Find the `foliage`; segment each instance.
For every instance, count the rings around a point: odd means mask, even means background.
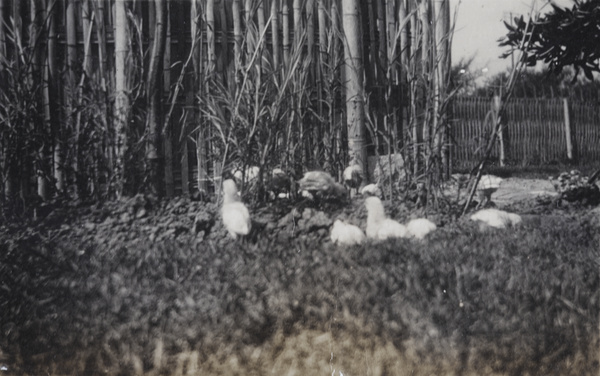
[[[555,214],[511,230],[479,230],[476,225],[461,221],[444,226],[423,242],[400,240],[343,248],[310,236],[283,241],[271,231],[255,242],[235,243],[215,236],[203,241],[182,235],[181,223],[201,212],[202,205],[181,201],[163,202],[139,196],[123,202],[109,203],[105,208],[79,208],[34,228],[3,227],[0,231],[0,270],[3,276],[0,304],[0,347],[7,355],[9,371],[16,373],[79,374],[149,372],[184,374],[176,370],[179,359],[187,359],[186,367],[210,374],[265,374],[278,367],[282,373],[295,367],[288,362],[277,363],[285,341],[307,332],[327,334],[332,346],[363,343],[363,336],[377,340],[377,346],[387,343],[386,357],[354,357],[352,352],[335,352],[335,363],[355,370],[378,365],[395,374],[408,367],[415,375],[428,374],[426,366],[438,367],[435,373],[538,374],[597,374],[598,324],[600,297],[598,218],[578,212],[570,212],[544,206]],[[332,350],[303,349],[300,341],[292,354],[296,357],[330,358]],[[156,225],[174,229],[169,237],[151,240],[147,230]],[[393,359],[403,359],[404,367],[392,367]],[[315,362],[304,373],[316,373]]]
[[[472,65],[475,57],[474,55],[470,57],[463,57],[457,62],[453,64],[450,73],[450,84],[449,91],[455,92],[457,96],[470,95],[476,91],[477,87],[476,81],[482,76],[477,70],[474,70]]]
[[[29,183],[33,172],[48,178],[49,171],[43,168],[41,149],[48,144],[48,130],[43,127],[44,119],[41,109],[42,81],[39,76],[40,72],[35,62],[33,49],[23,45],[21,40],[15,35],[14,28],[10,28],[6,39],[12,42],[22,52],[17,58],[11,59],[2,57],[0,61],[0,78],[2,86],[0,93],[0,193],[0,201],[5,210],[1,214],[9,213],[13,214],[26,212],[31,201],[30,197],[34,195]]]
[[[572,9],[562,8],[550,2],[553,10],[529,22],[525,22],[523,16],[515,18],[515,26],[505,23],[509,33],[500,40],[500,46],[507,46],[511,49],[502,56],[508,57],[516,50],[522,50],[526,52],[522,57],[528,66],[534,66],[538,60],[548,64],[552,72],[559,73],[567,66],[574,67],[576,77],[581,69],[588,80],[593,80],[593,72],[600,72],[598,61],[600,57],[600,35],[598,31],[598,24],[600,24],[600,2],[593,0],[575,0]],[[531,45],[526,51],[522,49],[521,42],[525,35],[527,39],[531,38]]]
[[[257,45],[255,51],[238,71],[234,71],[229,76],[236,78],[234,82],[225,83],[218,74],[207,75],[203,85],[208,89],[198,95],[204,126],[188,132],[202,131],[211,144],[210,159],[221,165],[223,171],[245,170],[250,166],[257,166],[261,168],[260,185],[268,178],[273,168],[278,167],[296,177],[301,176],[305,169],[323,168],[325,164],[333,168],[333,162],[339,159],[331,144],[320,143],[319,134],[325,140],[332,138],[340,124],[331,125],[326,122],[328,115],[318,111],[316,89],[310,86],[311,62],[304,47],[307,37],[306,30],[296,35],[289,51],[289,60],[275,67],[272,54],[266,47],[266,33],[260,35],[256,29],[251,28],[244,38],[244,43],[251,41]],[[329,98],[333,96],[337,83],[330,81],[324,84],[325,95]]]

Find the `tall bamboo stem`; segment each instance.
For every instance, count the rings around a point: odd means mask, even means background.
[[[346,39],[345,51],[346,91],[346,105],[348,128],[348,147],[351,157],[360,167],[363,171],[363,176],[367,176],[365,129],[364,101],[362,47],[361,43],[362,39],[360,24],[360,6],[358,0],[347,0],[342,2],[342,15],[344,32]]]

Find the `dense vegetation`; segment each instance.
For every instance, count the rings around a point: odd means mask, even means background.
[[[551,201],[537,201],[508,207],[525,214],[525,224],[512,230],[484,230],[465,220],[456,221],[447,216],[431,216],[442,227],[425,241],[400,240],[347,248],[335,247],[327,239],[331,218],[338,215],[364,227],[365,213],[361,199],[336,210],[282,205],[254,209],[257,234],[246,242],[232,242],[215,216],[216,205],[185,200],[160,201],[148,196],[138,196],[124,201],[54,210],[46,219],[26,226],[4,224],[0,234],[0,322],[1,326],[0,347],[8,374],[283,374],[322,374],[339,370],[346,374],[398,375],[441,374],[540,374],[581,375],[598,373],[600,276],[600,215],[588,209],[569,206],[558,208]],[[404,220],[415,210],[407,203],[387,208],[393,217]]]

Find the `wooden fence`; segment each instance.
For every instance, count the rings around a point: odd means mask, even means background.
[[[550,99],[540,98],[533,99],[515,98],[507,103],[504,123],[505,127],[494,147],[491,158],[499,164],[516,165],[541,165],[559,162],[575,162],[582,164],[600,161],[600,107],[597,103],[574,101],[563,98],[554,98]],[[455,167],[470,167],[475,165],[483,155],[493,127],[494,111],[494,99],[477,97],[463,97],[454,99],[452,106],[451,134],[453,138],[452,154]],[[500,159],[504,152],[504,162]]]

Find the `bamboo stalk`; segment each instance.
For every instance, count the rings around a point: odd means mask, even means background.
[[[241,51],[242,45],[242,38],[241,15],[240,0],[233,0],[232,6],[234,37],[234,53],[235,69],[236,83],[237,81],[237,72],[241,71],[242,63],[242,55]]]
[[[292,6],[294,35],[294,40],[297,41],[301,34],[300,29],[301,31],[301,21],[302,9],[301,4],[302,6],[302,0],[293,0]]]
[[[258,3],[256,11],[257,15],[257,19],[258,29],[259,35],[263,35],[266,26],[265,21],[265,17],[264,0],[262,0],[258,2]]]
[[[413,151],[412,155],[413,161],[413,175],[418,176],[420,169],[420,156],[421,146],[420,148],[421,134],[419,124],[417,120],[418,108],[419,88],[417,84],[417,64],[421,50],[420,42],[422,38],[421,31],[418,20],[418,5],[415,1],[407,0],[411,7],[408,9],[411,15],[410,20],[411,29],[410,36],[411,55],[409,77],[410,87],[411,113],[410,117],[412,138],[411,142]],[[410,12],[414,9],[414,12]]]
[[[164,165],[165,194],[169,199],[175,195],[174,166],[173,137],[173,125],[165,123],[165,127],[163,147]],[[171,46],[172,42],[171,25],[171,3],[167,1],[165,10],[166,14],[165,47],[163,61],[163,90],[162,97],[167,98],[171,88]]]
[[[310,61],[314,61],[313,57],[315,48],[315,38],[314,15],[314,0],[306,0],[306,24],[307,40],[306,38],[307,46],[307,57]]]
[[[209,76],[213,75],[215,73],[216,61],[215,26],[215,21],[214,10],[215,4],[214,0],[206,0],[206,8],[205,12],[206,22],[206,34],[207,54],[207,58],[206,75]]]
[[[322,140],[325,142],[325,148],[329,150],[329,154],[325,156],[327,165],[332,165],[333,161],[331,152],[333,147],[329,142],[331,139],[331,133],[334,129],[331,123],[330,110],[325,108],[327,103],[331,103],[329,99],[323,97],[327,95],[324,87],[329,79],[326,66],[328,45],[327,34],[326,7],[325,0],[318,0],[317,8],[318,36],[318,52],[316,61],[317,63],[317,75],[316,84],[317,88],[318,112],[320,117],[325,120],[326,125],[323,130]]]
[[[193,0],[191,11],[191,24],[192,46],[190,53],[190,57],[193,63],[194,70],[193,91],[194,95],[206,95],[202,88],[202,63],[201,59],[202,35],[201,19],[202,15],[198,0]],[[203,132],[205,127],[199,126],[195,136],[196,148],[196,159],[197,177],[196,175],[197,188],[200,193],[207,193],[207,188],[208,166],[206,152],[206,144]],[[202,120],[200,111],[195,104],[194,109],[194,124],[202,124]],[[241,47],[241,40],[239,44],[235,43],[234,48]],[[239,0],[234,0],[234,6],[239,5]],[[183,41],[183,30],[179,37]],[[236,64],[238,63],[239,53],[236,56]],[[235,12],[234,14],[234,26],[235,24]],[[182,71],[181,79],[184,76]],[[238,18],[239,16],[239,7],[238,9]]]
[[[220,1],[219,9],[221,29],[221,45],[220,60],[216,61],[218,65],[220,61],[220,66],[216,69],[221,72],[223,78],[223,82],[230,83],[227,75],[231,72],[227,69],[230,63],[228,50],[229,46],[228,30],[227,15],[225,7],[225,1]]]
[[[284,62],[286,65],[289,64],[290,58],[290,34],[289,11],[288,0],[282,0],[283,4],[281,10],[282,8],[282,21],[283,43],[283,50]],[[275,1],[277,0],[272,0]]]
[[[279,21],[278,0],[271,0],[271,7],[270,11],[271,25],[272,47],[273,65],[275,70],[278,70],[281,60],[280,38],[279,33]]]
[[[360,24],[360,8],[358,0],[347,0],[342,2],[342,14],[344,33],[346,38],[345,53],[345,67],[347,82],[345,86],[346,92],[346,105],[348,128],[348,148],[352,159],[354,159],[363,172],[363,176],[367,176],[368,172],[367,168],[365,134],[364,93],[362,74],[363,73],[362,48],[361,42],[362,38]]]
[[[0,58],[3,58],[7,59],[6,38],[5,23],[0,21]],[[4,20],[7,13],[6,9],[8,0],[0,0],[0,20]],[[0,73],[2,73],[4,69],[4,65],[0,65]],[[4,82],[1,83],[4,84]]]
[[[115,13],[114,33],[115,53],[115,104],[114,108],[115,112],[114,116],[116,125],[115,155],[115,190],[118,197],[121,197],[124,193],[125,171],[125,155],[127,147],[127,129],[129,106],[129,102],[126,72],[126,63],[129,52],[128,37],[128,25],[125,0],[116,0],[114,5]]]
[[[159,196],[164,194],[161,177],[164,177],[164,164],[161,145],[163,140],[160,127],[163,122],[162,80],[163,66],[166,36],[167,17],[166,6],[166,0],[154,0],[155,8],[156,21],[154,33],[154,40],[148,74],[148,82],[147,101],[149,110],[148,119],[148,142],[146,152],[146,158],[150,167],[149,176],[151,187],[154,193]]]
[[[365,73],[368,81],[375,84],[379,84],[377,73],[377,42],[375,30],[376,29],[375,20],[375,15],[373,9],[374,6],[377,6],[372,2],[375,0],[368,0],[367,3],[368,32],[369,38],[368,49],[368,53],[365,57],[367,62],[365,69]]]
[[[386,1],[386,10],[387,54],[387,61],[389,66],[388,71],[388,80],[391,80],[390,83],[397,83],[397,68],[396,70],[397,63],[396,54],[398,41],[396,37],[397,31],[397,25],[395,17],[395,0],[389,1]]]
[[[568,99],[563,97],[564,124],[565,130],[565,137],[567,149],[567,157],[571,163],[574,157],[573,150],[571,122],[570,121],[571,117],[570,116]]]
[[[71,159],[66,164],[70,165],[75,177],[79,176],[79,154],[80,132],[80,127],[73,115],[76,115],[76,95],[77,81],[76,77],[77,51],[76,7],[75,0],[67,0],[66,5],[66,21],[67,63],[67,82],[65,86],[66,92],[65,104],[66,114],[65,118],[68,130],[71,132],[69,143],[70,148],[66,151],[67,158]],[[72,183],[74,179],[67,179]]]
[[[387,59],[387,51],[386,47],[387,41],[387,34],[385,24],[386,23],[385,19],[386,11],[385,13],[386,5],[386,0],[377,0],[377,28],[379,40],[378,55],[379,66],[383,67],[387,67],[388,62]]]
[[[423,150],[425,158],[425,169],[428,170],[429,166],[428,164],[431,153],[431,125],[432,113],[430,84],[431,76],[431,58],[432,54],[431,43],[431,21],[429,5],[429,1],[421,1],[419,8],[419,16],[421,24],[421,55],[422,69],[421,73],[425,86],[425,104],[423,110],[423,123],[422,128],[423,146]]]
[[[244,0],[244,12],[245,34],[246,52],[248,56],[252,56],[254,52],[256,47],[255,42],[251,34],[251,30],[254,30],[255,26],[253,19],[254,14],[253,13],[252,0]]]
[[[91,43],[85,36],[92,34],[92,10],[90,4],[90,0],[82,0],[81,4],[82,24],[84,39],[87,45],[83,47],[85,52],[84,59],[84,63],[83,67],[84,71],[88,77],[92,77],[92,50],[88,47]]]

